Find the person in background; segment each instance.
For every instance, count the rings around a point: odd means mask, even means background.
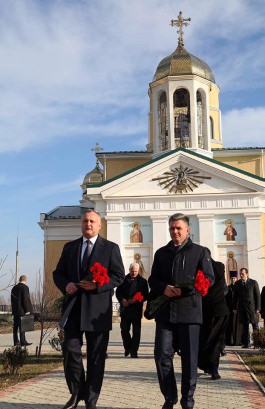
[[[258,316],[260,309],[260,292],[259,287],[257,281],[249,278],[247,268],[240,268],[240,277],[241,279],[236,282],[235,286],[233,304],[233,309],[235,314],[238,313],[239,323],[243,326],[242,337],[242,348],[250,348],[250,343],[249,324],[251,323],[254,331],[258,329]]]
[[[194,289],[194,281],[199,269],[209,279],[211,284],[215,281],[210,256],[206,248],[193,243],[189,236],[190,235],[189,218],[183,214],[177,213],[169,217],[169,231],[172,240],[166,245],[156,251],[149,281],[152,295],[157,296],[166,295],[170,300],[166,307],[156,314],[156,324],[155,347],[154,353],[160,389],[165,399],[162,409],[172,409],[178,400],[178,394],[173,362],[174,352],[180,349],[182,370],[181,385],[181,395],[180,404],[183,409],[192,409],[194,405],[194,395],[197,379],[197,367],[200,327],[202,320],[202,295]]]
[[[209,373],[214,381],[222,378],[218,372],[220,356],[222,353],[225,334],[229,312],[225,297],[227,286],[225,280],[225,267],[223,263],[211,259],[214,273],[215,281],[212,287],[210,287],[206,296],[202,298],[203,318],[203,322],[200,334],[200,341],[198,365],[200,369],[204,370],[205,373]]]
[[[21,316],[33,314],[33,309],[32,304],[30,298],[29,287],[25,284],[27,283],[27,279],[26,275],[22,275],[19,279],[19,283],[14,286],[11,291],[11,301],[13,320],[13,339],[14,345],[28,346],[32,344],[26,341],[25,332],[21,332]],[[20,340],[18,337],[18,330],[20,334]]]
[[[71,396],[63,409],[76,409],[80,400],[85,400],[85,409],[96,409],[103,381],[106,355],[109,338],[109,332],[112,328],[112,301],[113,289],[124,281],[124,268],[118,245],[100,236],[101,220],[100,214],[93,210],[86,210],[82,217],[82,237],[66,244],[63,249],[62,254],[53,275],[55,285],[62,293],[67,295],[60,324],[64,329],[64,343],[63,348],[65,377]],[[88,275],[95,262],[107,269],[109,281],[99,285],[94,281],[87,280]],[[85,376],[82,354],[83,334],[86,338],[87,351],[87,372]]]
[[[121,322],[120,321],[121,334],[125,351],[123,355],[127,356],[130,354],[132,358],[137,358],[141,334],[141,322],[143,311],[143,304],[148,295],[148,287],[147,280],[140,276],[139,271],[140,267],[138,263],[131,263],[129,270],[129,274],[127,274],[124,281],[116,290],[116,296],[121,306],[120,310]],[[143,297],[142,301],[133,301],[133,298],[139,291]],[[132,335],[131,337],[130,330],[132,326]]]
[[[225,345],[229,346],[236,345],[237,345],[237,343],[236,339],[238,338],[236,334],[237,334],[238,330],[237,319],[237,314],[233,314],[233,306],[234,292],[235,284],[237,280],[237,271],[229,271],[230,280],[230,284],[228,287],[228,291],[226,295],[226,300],[229,311],[229,316],[227,325],[226,329],[225,340]]]

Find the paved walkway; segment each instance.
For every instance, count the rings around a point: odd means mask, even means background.
[[[115,324],[111,336],[108,350],[109,358],[106,362],[105,376],[102,390],[98,404],[98,409],[159,409],[163,404],[163,399],[159,390],[153,356],[154,324],[149,322],[142,325],[142,341],[138,359],[124,358],[120,336],[119,324]],[[195,397],[195,409],[265,409],[265,396],[238,358],[232,349],[227,355],[221,359],[220,372],[222,378],[217,381],[213,381],[199,370],[197,387]],[[0,393],[0,409],[60,409],[69,398],[62,369],[60,368],[49,373],[24,382],[14,387],[9,388]],[[0,335],[0,351],[10,345],[11,335]],[[29,347],[30,353],[34,353],[38,335],[38,331],[28,334],[28,341],[36,343]],[[180,383],[179,357],[175,357],[175,364],[178,386]],[[52,351],[46,340],[43,350],[48,353]],[[78,407],[84,408],[83,401]],[[177,404],[176,409],[181,408]]]

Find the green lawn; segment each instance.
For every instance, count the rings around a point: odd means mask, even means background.
[[[252,353],[250,354],[240,354],[241,357],[245,363],[251,370],[262,384],[265,388],[265,354],[259,353]]]
[[[17,375],[10,375],[5,373],[1,362],[0,369],[0,391],[8,387],[24,381],[28,379],[47,372],[53,369],[59,368],[63,363],[62,356],[59,354],[52,354],[54,355],[48,354],[50,355],[42,355],[38,358],[35,356],[27,356],[26,362],[19,370]],[[2,355],[0,355],[0,363],[2,360]]]

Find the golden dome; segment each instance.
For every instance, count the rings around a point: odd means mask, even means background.
[[[196,75],[202,78],[204,78],[214,83],[215,83],[215,79],[212,71],[210,67],[205,62],[189,53],[185,48],[179,45],[175,51],[171,55],[166,57],[160,62],[158,66],[155,74],[153,80],[154,81],[164,78],[168,76],[191,75]]]

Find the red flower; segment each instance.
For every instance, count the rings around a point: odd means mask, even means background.
[[[200,296],[205,296],[208,292],[209,287],[210,285],[210,281],[209,279],[205,277],[204,273],[200,270],[198,270],[197,274],[196,274],[194,286],[197,291],[198,292],[202,295]]]
[[[110,279],[107,273],[107,269],[98,262],[95,262],[93,266],[91,266],[90,271],[92,273],[89,277],[89,281],[91,281],[96,282],[99,287],[103,286],[104,284],[109,283]]]
[[[132,299],[132,301],[139,302],[143,301],[144,298],[141,292],[139,291],[140,292],[136,292]]]

